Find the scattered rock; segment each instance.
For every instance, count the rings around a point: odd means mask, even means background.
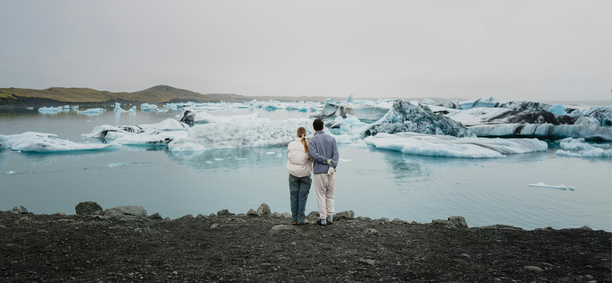
[[[454,224],[456,228],[467,229],[468,227],[467,223],[464,217],[460,216],[450,216],[447,220]]]
[[[272,216],[275,217],[280,218],[281,216],[281,214],[277,212],[272,213]]]
[[[145,209],[141,206],[136,206],[130,205],[128,206],[119,206],[108,209],[107,208],[104,212],[105,217],[110,217],[110,218],[131,220],[131,218],[147,218],[147,213]]]
[[[21,205],[17,206],[15,206],[10,212],[10,213],[17,214],[27,214],[28,212],[28,210]]]
[[[309,213],[306,217],[309,218],[313,218],[318,219],[319,217],[320,216],[318,211],[313,211]]]
[[[256,211],[252,209],[251,209],[247,212],[247,216],[259,216],[257,212],[258,211]]]
[[[232,216],[236,214],[229,212],[229,210],[227,209],[223,209],[217,212],[218,217],[219,216]]]
[[[211,225],[210,228],[213,229],[218,228],[221,226],[219,224],[215,223]]]
[[[528,271],[539,272],[543,272],[543,271],[540,267],[534,266],[525,266],[524,269]]]
[[[258,217],[259,216],[269,216],[271,213],[270,207],[266,204],[264,203],[263,202],[257,210]]]
[[[396,218],[392,220],[391,223],[394,224],[399,224],[399,225],[403,224],[407,224],[409,222],[399,219],[400,218]]]
[[[587,280],[591,280],[595,278],[591,275],[587,275],[589,274],[585,275],[585,277]]]
[[[555,229],[550,226],[547,227],[543,228],[537,228],[533,230],[535,231],[552,231]]]
[[[297,231],[297,227],[293,225],[275,225],[277,226],[272,227],[270,231],[271,236],[272,235],[276,235],[281,234],[285,232]]]
[[[449,228],[456,228],[455,224],[449,221],[450,220],[438,219],[434,219],[436,220],[432,220],[431,224],[436,225],[443,226]]]
[[[157,212],[147,217],[148,219],[153,220],[162,220],[162,219],[161,215]]]
[[[84,201],[86,202],[81,202],[75,206],[75,210],[77,215],[99,215],[103,210],[101,206],[97,203],[93,201]]]
[[[59,213],[55,213],[54,215],[61,216],[65,216],[66,214],[62,212],[57,212]]]
[[[416,221],[412,221],[411,224],[416,225],[422,224],[421,223]]]
[[[590,227],[585,225],[585,226],[580,227],[581,230],[589,231],[593,231],[594,230]]]
[[[383,217],[380,218],[376,221],[385,222],[389,222],[389,218]]]
[[[360,216],[356,218],[359,220],[366,221],[371,221],[371,218],[367,217]]]
[[[365,229],[363,233],[366,235],[375,235],[379,236],[380,234],[381,233],[377,230],[373,228],[369,228]]]
[[[291,214],[287,213],[287,212],[283,213],[281,215],[282,218],[292,218]]]
[[[479,227],[481,229],[500,230],[524,230],[521,228],[508,225],[497,224],[495,225],[491,225]]]
[[[351,210],[347,210],[349,211],[345,211],[339,212],[334,214],[333,219],[334,220],[338,220],[345,219],[349,220],[354,219],[354,212]]]
[[[231,218],[227,220],[224,222],[229,222],[241,224],[245,224],[248,222],[243,219],[237,218]]]
[[[189,220],[194,218],[192,214],[188,214],[188,215],[183,216],[177,219],[182,220]]]
[[[358,262],[371,265],[372,266],[374,266],[376,263],[376,261],[371,259],[366,259],[360,258],[358,261]]]

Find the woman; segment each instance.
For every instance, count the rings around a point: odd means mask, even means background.
[[[313,161],[308,152],[308,143],[305,137],[306,135],[306,129],[300,126],[297,130],[297,139],[289,144],[287,152],[288,156],[288,160],[286,168],[289,175],[290,197],[293,222],[294,225],[299,225],[306,224],[309,222],[305,218],[305,208],[312,180],[310,176],[312,171]]]

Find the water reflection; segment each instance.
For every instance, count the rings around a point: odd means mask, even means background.
[[[256,166],[261,167],[273,167],[284,166],[286,159],[286,147],[279,147],[235,148],[237,149],[222,149],[191,152],[169,152],[169,159],[180,164],[192,169],[211,170],[246,169],[252,168]]]

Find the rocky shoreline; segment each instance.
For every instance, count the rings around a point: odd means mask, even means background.
[[[0,280],[4,282],[215,282],[289,282],[335,281],[343,282],[612,282],[612,233],[587,228],[555,230],[549,227],[532,231],[503,225],[469,228],[463,217],[455,216],[425,224],[400,220],[355,218],[351,211],[337,213],[333,224],[325,227],[314,225],[292,225],[289,214],[274,213],[264,204],[243,214],[236,214],[223,210],[211,215],[185,216],[175,219],[163,219],[157,212],[149,216],[141,206],[125,206],[103,210],[94,202],[82,202],[75,207],[76,215],[34,215],[21,206],[0,214]],[[318,213],[312,212],[307,217],[313,224]]]

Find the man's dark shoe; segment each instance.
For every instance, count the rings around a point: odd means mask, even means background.
[[[317,225],[323,226],[327,226],[327,224],[323,224],[321,220],[322,219],[318,219],[316,222]]]

